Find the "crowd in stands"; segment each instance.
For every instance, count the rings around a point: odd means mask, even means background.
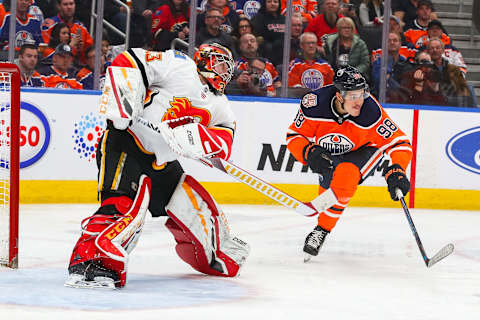
[[[292,0],[290,51],[288,74],[289,94],[296,96],[332,83],[334,72],[339,68],[348,64],[356,67],[368,80],[373,94],[379,93],[382,59],[387,58],[386,100],[391,103],[424,104],[470,107],[477,106],[473,88],[466,81],[467,67],[459,50],[453,45],[452,40],[438,18],[431,0],[393,0],[390,16],[387,54],[382,53],[381,44],[384,9],[382,0],[298,0]],[[193,41],[197,47],[202,43],[215,42],[230,48],[237,62],[234,77],[226,90],[227,94],[266,96],[278,96],[282,83],[284,40],[286,21],[286,0],[197,0],[196,33],[190,36],[190,2],[186,0],[129,0],[132,21],[130,47],[142,47],[159,51],[169,49],[173,40],[178,38],[186,42]],[[22,86],[82,89],[93,89],[93,78],[95,55],[93,36],[89,32],[91,0],[4,0],[0,5],[0,45],[4,51],[12,44],[8,43],[10,22],[9,1],[16,1],[17,7],[15,47],[18,57],[17,62],[22,72]],[[115,33],[103,30],[101,79],[115,55],[113,48],[122,46],[124,40]],[[112,0],[105,0],[105,18],[121,31],[125,31],[127,10]]]

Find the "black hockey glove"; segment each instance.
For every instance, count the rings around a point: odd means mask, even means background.
[[[308,165],[312,170],[315,173],[321,174],[323,176],[327,175],[333,170],[335,165],[334,158],[328,150],[318,145],[310,144],[305,147],[303,151],[303,155],[304,159]]]
[[[401,166],[397,164],[393,164],[386,169],[385,178],[387,182],[389,192],[393,201],[398,201],[399,199],[396,194],[396,190],[397,188],[401,190],[404,196],[409,192],[410,188],[410,183],[404,171]]]

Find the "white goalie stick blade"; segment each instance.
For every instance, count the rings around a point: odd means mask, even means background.
[[[77,274],[70,274],[67,278],[64,284],[67,287],[77,288],[84,289],[98,289],[115,290],[116,288],[113,279],[104,277],[95,277],[93,281],[86,281],[84,276]]]
[[[298,213],[305,216],[310,217],[317,215],[319,213],[312,204],[311,202],[303,202],[285,193],[277,188],[230,162],[219,158],[214,158],[210,159],[202,159],[200,161],[208,166],[216,168],[232,177],[238,181],[243,183],[270,198],[276,202],[286,207],[294,210]]]
[[[431,267],[438,262],[448,256],[453,253],[454,249],[454,245],[450,243],[451,244],[448,244],[444,247],[436,254],[431,258],[428,260],[427,267]]]

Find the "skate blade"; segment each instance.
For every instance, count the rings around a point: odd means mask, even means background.
[[[113,279],[108,278],[104,277],[97,277],[92,281],[86,281],[84,277],[80,275],[74,274],[70,274],[64,284],[67,287],[83,289],[93,289],[112,290],[116,289]]]
[[[304,253],[304,263],[306,263],[310,261],[312,257],[313,256],[307,253]]]

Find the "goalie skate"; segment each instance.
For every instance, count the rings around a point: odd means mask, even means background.
[[[91,281],[87,281],[84,276],[77,274],[70,274],[65,281],[64,285],[68,287],[86,289],[104,289],[113,290],[116,288],[113,279],[105,277],[96,277]]]
[[[99,263],[94,261],[93,261],[86,261],[88,262],[81,263],[74,266],[69,269],[70,274],[68,276],[64,284],[66,287],[81,288],[106,289],[110,289],[112,290],[116,288],[115,281],[119,282],[119,278],[116,272],[105,268]]]

